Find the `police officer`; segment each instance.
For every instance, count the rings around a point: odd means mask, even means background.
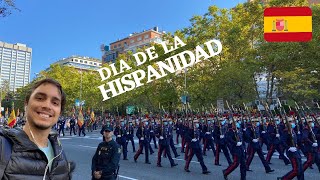
[[[115,180],[117,176],[117,170],[119,166],[120,157],[121,149],[117,143],[112,139],[113,134],[113,130],[112,127],[105,127],[103,136],[105,137],[105,141],[100,143],[92,159],[92,164],[91,168],[92,172],[92,180]]]
[[[193,124],[195,126],[191,126],[191,128],[188,134],[188,137],[189,135],[191,139],[190,146],[191,150],[185,165],[184,169],[186,172],[190,172],[189,167],[191,161],[194,155],[196,155],[200,164],[202,168],[202,173],[204,174],[208,174],[210,173],[204,163],[202,153],[200,142],[200,137],[199,122],[198,120],[194,120],[194,122],[189,124]]]
[[[72,130],[73,132],[73,134],[76,135],[75,128],[75,123],[76,125],[74,114],[72,118],[71,117],[69,124],[70,122],[70,137],[72,134]]]
[[[102,128],[100,132],[101,135],[103,135],[103,141],[104,143],[105,139],[104,133],[105,129],[112,127],[111,123],[109,119],[108,120],[107,118],[106,123]]]

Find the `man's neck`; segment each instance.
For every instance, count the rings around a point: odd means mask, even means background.
[[[25,123],[27,124],[23,127],[23,130],[28,136],[30,140],[36,144],[39,148],[43,148],[48,146],[48,136],[50,132],[50,129],[46,130],[40,130],[32,126],[31,127],[29,123]]]
[[[113,139],[111,138],[106,138],[105,141],[107,142],[109,142]]]

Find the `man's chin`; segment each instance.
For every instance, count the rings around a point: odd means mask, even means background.
[[[38,129],[43,130],[47,130],[52,128],[52,126],[51,125],[43,124],[34,124],[34,126]]]

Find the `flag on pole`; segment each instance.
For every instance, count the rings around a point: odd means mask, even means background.
[[[84,125],[84,119],[82,111],[82,106],[80,106],[79,114],[78,115],[78,119],[77,123],[80,128]]]
[[[271,7],[264,10],[264,37],[266,41],[271,42],[289,42],[310,41],[312,38],[312,10],[308,7]]]
[[[95,120],[95,115],[93,110],[92,109],[90,116],[90,121],[89,125],[93,124]]]
[[[16,123],[16,118],[14,109],[13,108],[10,114],[10,117],[8,119],[8,123],[7,123],[10,128],[12,128]]]
[[[9,117],[8,116],[8,107],[5,112],[5,118]]]
[[[20,113],[19,108],[17,110],[16,116],[19,117]]]

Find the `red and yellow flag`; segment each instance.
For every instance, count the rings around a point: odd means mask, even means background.
[[[264,37],[266,41],[271,42],[297,42],[301,41],[303,42],[312,40],[312,10],[308,7],[272,7],[264,9]]]
[[[90,121],[89,125],[93,124],[95,120],[95,115],[93,110],[92,109],[90,116]]]
[[[16,118],[14,109],[13,108],[8,119],[8,122],[7,123],[10,128],[12,128],[16,123]]]
[[[82,127],[84,124],[84,119],[82,111],[82,110],[81,106],[79,111],[77,123],[79,127]]]

